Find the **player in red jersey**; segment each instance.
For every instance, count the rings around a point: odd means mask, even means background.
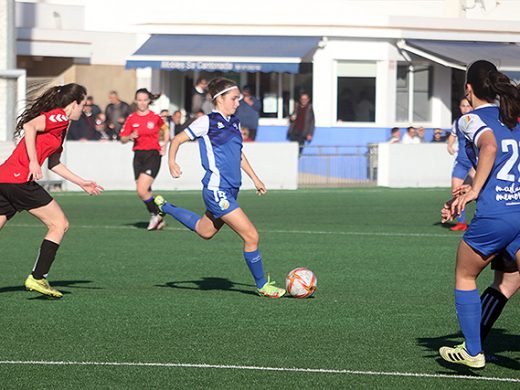
[[[56,298],[61,298],[63,294],[49,285],[46,278],[69,224],[67,219],[57,202],[35,181],[42,178],[41,164],[48,158],[49,169],[78,186],[91,195],[98,195],[104,189],[96,183],[83,179],[72,172],[60,161],[62,147],[70,121],[79,119],[86,100],[86,89],[80,85],[72,83],[62,86],[51,87],[20,115],[16,128],[18,135],[23,129],[23,137],[11,155],[0,167],[0,229],[18,212],[26,210],[45,224],[48,230],[42,243],[32,272],[25,281],[26,288]]]
[[[130,141],[134,142],[133,148],[134,154],[133,165],[137,194],[144,203],[151,216],[147,230],[161,230],[164,226],[163,216],[158,207],[154,202],[154,198],[151,186],[160,169],[161,158],[165,153],[167,144],[169,140],[169,127],[163,120],[161,116],[155,113],[149,109],[149,105],[156,97],[145,88],[141,88],[135,92],[135,100],[137,107],[137,111],[133,113],[128,117],[120,134],[120,139],[122,143],[126,143]]]

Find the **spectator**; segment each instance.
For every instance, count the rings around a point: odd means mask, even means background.
[[[109,100],[110,102],[107,106],[105,111],[106,121],[106,131],[110,139],[119,139],[119,134],[127,117],[131,114],[130,106],[125,102],[120,100],[117,91],[110,91],[109,96]]]
[[[86,100],[86,106],[90,106],[91,108],[92,115],[93,115],[95,119],[101,112],[101,111],[100,107],[96,104],[95,105],[93,96],[88,96]]]
[[[391,129],[391,136],[387,142],[391,144],[400,143],[400,129],[399,127],[395,127]]]
[[[251,94],[251,86],[245,85],[242,91],[242,98],[238,107],[235,114],[240,121],[241,125],[249,130],[249,135],[250,141],[254,141],[256,138],[260,114],[261,105],[259,100]]]
[[[420,139],[417,135],[417,131],[415,127],[411,126],[410,125],[407,129],[407,133],[403,136],[402,141],[403,144],[418,144],[420,143]]]
[[[169,116],[169,111],[166,109],[162,109],[161,111],[160,109],[160,114],[159,114],[163,120],[165,124],[167,124],[170,128],[172,120],[172,119],[170,115]]]
[[[200,78],[196,80],[196,84],[193,89],[192,94],[191,109],[192,115],[202,110],[202,106],[206,99],[207,89],[207,80],[204,78]]]
[[[181,122],[182,120],[182,114],[180,110],[176,110],[173,114],[171,118],[172,119],[170,125],[170,139],[173,139],[173,137],[183,131],[183,127]]]
[[[88,104],[89,100],[88,97],[83,108],[80,118],[76,121],[72,121],[67,132],[66,139],[69,140],[77,140],[81,141],[94,140],[99,140],[101,136],[99,132],[96,130],[96,126],[95,117],[93,113],[93,106],[90,104]]]
[[[372,101],[370,100],[368,91],[362,90],[359,96],[359,100],[356,106],[356,121],[367,122],[373,122],[375,119],[375,107]]]
[[[250,138],[250,131],[247,127],[243,127],[241,126],[242,141],[245,142],[250,142],[254,141]]]
[[[439,128],[435,128],[434,131],[433,137],[431,141],[433,143],[445,143],[447,139],[446,135],[443,131],[443,130]]]
[[[421,126],[417,130],[417,136],[419,140],[420,143],[424,143],[425,141],[425,128]]]
[[[310,142],[313,136],[315,125],[315,121],[313,109],[310,100],[309,94],[303,92],[300,96],[298,103],[296,103],[294,112],[290,118],[290,125],[288,129],[287,138],[291,141],[296,141],[299,145],[299,155],[301,155],[306,141]]]
[[[104,141],[109,140],[109,136],[106,132],[106,118],[105,114],[101,112],[96,117],[95,123],[96,125],[96,131],[99,132],[100,136],[100,140]]]
[[[213,106],[211,96],[208,92],[205,96],[205,99],[202,104],[201,109],[204,113],[204,114],[208,114],[212,112],[213,110]]]

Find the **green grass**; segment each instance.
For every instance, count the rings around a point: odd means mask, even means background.
[[[460,235],[438,224],[440,207],[450,191],[446,189],[360,189],[274,191],[259,199],[251,191],[242,191],[239,201],[259,230],[265,268],[280,285],[289,270],[304,265],[316,273],[319,287],[315,298],[270,300],[256,296],[254,285],[243,259],[241,240],[226,227],[213,240],[204,241],[171,219],[164,232],[146,232],[147,212],[132,192],[111,192],[95,197],[67,193],[54,195],[72,223],[48,279],[66,295],[60,300],[51,300],[23,290],[22,285],[32,266],[45,228],[26,213],[15,216],[0,233],[1,263],[0,282],[0,361],[122,362],[172,363],[350,370],[344,373],[286,372],[191,367],[0,364],[0,388],[102,388],[316,388],[466,388],[516,388],[519,384],[457,379],[456,374],[520,379],[520,338],[517,334],[520,309],[517,296],[511,299],[491,335],[486,350],[500,358],[480,372],[441,363],[436,353],[440,345],[461,341],[453,301],[454,257]],[[198,212],[204,211],[199,192],[164,193],[165,198]],[[450,375],[454,377],[416,377],[368,375],[367,371]],[[493,278],[489,269],[480,277],[479,288],[485,288]]]

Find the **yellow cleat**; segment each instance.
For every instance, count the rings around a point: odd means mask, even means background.
[[[267,281],[262,288],[257,289],[259,295],[271,298],[281,298],[286,292],[286,290],[278,287],[274,286],[275,282],[271,282],[270,280],[270,276],[268,274],[268,279]]]
[[[25,286],[27,290],[32,291],[36,291],[44,295],[50,296],[56,298],[60,298],[64,295],[59,291],[51,287],[47,280],[44,278],[40,279],[36,279],[30,274],[25,281]]]
[[[465,343],[452,347],[441,347],[439,350],[440,355],[445,361],[457,364],[460,364],[468,366],[472,368],[485,368],[485,355],[481,352],[475,356],[471,356],[467,351],[465,347]]]

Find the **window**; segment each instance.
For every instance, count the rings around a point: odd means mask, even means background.
[[[411,71],[409,64],[402,64],[397,66],[397,78],[396,87],[397,91],[396,102],[396,120],[399,122],[431,122],[431,113],[432,71],[432,67],[427,65],[414,65]],[[411,88],[413,88],[413,95],[410,97]],[[413,83],[410,82],[412,76],[413,78]],[[410,101],[412,106],[410,111]]]
[[[338,62],[337,75],[337,89],[338,93],[337,102],[337,121],[362,122],[374,122],[376,109],[375,101],[376,91],[376,63],[372,62]]]

